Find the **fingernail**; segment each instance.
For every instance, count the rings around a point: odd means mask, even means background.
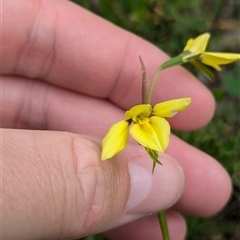
[[[171,157],[165,154],[158,156],[163,165],[156,165],[153,175],[152,172],[152,162],[150,159],[140,158],[133,159],[129,164],[129,170],[131,181],[131,190],[129,199],[126,208],[126,213],[138,213],[155,212],[163,210],[169,207],[175,203],[179,198],[183,190],[184,182],[184,175],[182,170],[178,163]]]

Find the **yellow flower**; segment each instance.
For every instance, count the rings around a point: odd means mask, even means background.
[[[205,50],[207,46],[210,37],[210,33],[205,33],[200,35],[194,39],[189,39],[184,49],[182,54],[183,58],[183,62],[190,62],[195,66],[202,72],[206,74],[208,77],[212,79],[212,75],[210,71],[205,65],[206,65],[210,66],[219,71],[221,70],[220,65],[223,65],[232,63],[240,60],[240,54],[232,53],[210,52],[206,52]]]
[[[102,152],[101,159],[104,160],[108,159],[112,157],[118,153],[126,147],[128,139],[128,128],[131,124],[129,131],[132,137],[141,145],[146,148],[147,151],[151,151],[164,152],[167,147],[169,143],[170,133],[170,126],[168,122],[164,117],[170,117],[174,116],[177,112],[185,110],[190,103],[192,98],[182,98],[180,99],[176,99],[160,103],[152,107],[150,104],[145,104],[137,105],[133,107],[125,113],[125,120],[120,121],[113,125],[108,132],[104,138],[102,142]]]

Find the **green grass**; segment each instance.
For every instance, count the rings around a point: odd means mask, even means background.
[[[174,0],[170,1],[166,0],[101,0],[97,1],[83,0],[75,0],[75,2],[90,10],[121,27],[137,34],[148,40],[162,49],[171,55],[177,54],[181,51],[189,37],[198,35],[203,32],[209,31],[213,34],[210,44],[210,49],[220,51],[232,51],[239,52],[239,34],[236,34],[239,29],[239,21],[240,3],[237,1],[231,1],[217,0],[213,1],[203,0]],[[217,108],[215,116],[209,125],[198,131],[185,133],[181,132],[174,132],[181,138],[218,159],[227,170],[232,178],[234,189],[233,195],[230,202],[221,213],[214,217],[207,219],[188,217],[186,219],[188,226],[188,233],[187,240],[235,240],[240,239],[240,234],[238,228],[240,221],[240,123],[240,101],[240,65],[236,63],[227,68],[223,71],[216,74],[216,81],[212,83],[208,82],[202,75],[198,77],[209,86],[215,97],[217,104]],[[102,240],[102,236],[96,235],[83,238],[85,240]],[[189,69],[195,74],[195,70]]]

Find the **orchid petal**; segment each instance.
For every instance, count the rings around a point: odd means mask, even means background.
[[[210,52],[206,52],[201,55],[201,62],[214,68],[219,71],[222,69],[218,66],[232,63],[240,60],[240,54],[228,53],[220,53]]]
[[[193,37],[192,39],[191,37],[187,42],[187,43],[184,48],[183,51],[186,52],[184,51],[189,51],[189,50],[191,47],[194,41]]]
[[[146,118],[146,120],[141,124],[133,124],[129,131],[131,135],[138,143],[147,148],[155,150],[160,152],[162,149],[159,139],[153,127],[149,123]]]
[[[187,43],[187,44],[184,49],[186,49],[192,53],[199,54],[203,53],[205,50],[210,37],[210,35],[209,33],[205,33],[200,35],[199,36],[192,40],[190,39]]]
[[[169,144],[170,134],[170,126],[167,120],[163,118],[155,116],[151,117],[149,122],[152,126],[158,137],[161,147],[161,152],[164,152]]]
[[[175,99],[171,100],[156,104],[153,108],[153,114],[160,117],[171,117],[173,116],[179,112],[185,110],[191,102],[191,98],[181,98],[179,99]]]
[[[126,111],[125,116],[125,120],[132,119],[130,118],[136,117],[141,114],[141,115],[143,114],[147,117],[148,117],[152,110],[152,108],[150,104],[140,104],[142,105],[137,105],[131,108],[130,110]]]
[[[108,159],[112,157],[121,151],[126,147],[128,139],[128,128],[129,124],[127,121],[121,120],[123,121],[118,122],[111,127],[106,135],[103,139],[102,144],[102,152],[101,159],[104,160]]]

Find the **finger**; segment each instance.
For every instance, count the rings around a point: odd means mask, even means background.
[[[115,160],[104,162],[100,161],[100,147],[97,141],[79,135],[61,132],[52,132],[2,129],[3,148],[2,179],[1,189],[4,206],[2,214],[2,235],[4,239],[38,239],[77,238],[86,235],[104,231],[139,218],[143,216],[148,212],[166,208],[174,204],[180,195],[183,187],[183,175],[177,163],[169,158],[163,159],[165,169],[159,168],[153,176],[151,172],[151,164],[149,160],[148,169],[144,169],[146,162],[146,153],[137,152],[135,146],[130,146],[127,154],[120,154]],[[173,187],[169,188],[160,186],[159,181],[165,185],[172,182]],[[151,201],[151,205],[145,205],[144,201]],[[160,193],[153,198],[156,192]],[[133,158],[134,162],[129,163]]]
[[[141,69],[139,61],[140,54],[145,63],[149,82],[157,68],[167,57],[164,53],[149,43],[121,29],[67,1],[36,1],[20,0],[16,1],[8,1],[4,4],[3,19],[3,27],[2,54],[4,58],[2,65],[2,74],[22,75],[31,78],[42,79],[50,83],[89,95],[109,99],[119,106],[125,109],[141,102]],[[168,99],[182,97],[192,97],[192,104],[182,116],[177,116],[173,121],[177,126],[186,125],[184,117],[188,116],[189,124],[193,128],[200,127],[211,119],[214,109],[213,97],[199,81],[180,67],[164,71],[156,86],[153,99],[153,103]],[[21,27],[18,27],[17,23],[21,23]]]
[[[4,77],[2,80],[3,91],[2,92],[2,111],[0,111],[1,120],[2,127],[13,128],[41,129],[67,131],[81,133],[103,137],[106,133],[110,125],[116,121],[120,120],[124,115],[123,111],[107,101],[79,94],[57,87],[41,82],[18,78]]]
[[[124,239],[133,240],[137,239],[140,240],[144,240],[149,239],[154,240],[158,240],[162,239],[159,223],[156,215],[146,217],[133,222],[128,224],[114,229],[103,234],[112,240],[120,240]],[[167,219],[170,237],[171,240],[183,240],[186,234],[186,225],[185,221],[181,215],[177,212],[169,211],[167,214]]]
[[[38,81],[32,81],[28,79],[16,77],[2,77],[1,81],[3,90],[1,99],[2,105],[2,110],[0,114],[2,115],[2,127],[46,129],[57,130],[64,130],[82,133],[91,134],[102,136],[106,133],[110,126],[124,117],[124,111],[105,100],[91,97],[85,95],[79,94],[45,83]],[[174,120],[178,115],[175,115],[170,123],[174,129],[189,130],[196,127],[196,122],[189,122],[185,120],[184,123],[180,124]],[[197,125],[202,124],[203,119],[199,118]],[[184,117],[183,112],[177,114],[181,117],[180,118]]]
[[[183,193],[181,197],[174,207],[175,210],[179,210],[184,213],[197,216],[207,217],[211,215],[216,214],[219,210],[223,208],[228,201],[231,195],[232,187],[231,181],[230,177],[224,168],[214,159],[210,156],[203,152],[193,147],[182,141],[178,138],[176,136],[172,136],[170,145],[166,152],[170,153],[175,159],[177,159],[183,169],[185,176],[185,187]]]

